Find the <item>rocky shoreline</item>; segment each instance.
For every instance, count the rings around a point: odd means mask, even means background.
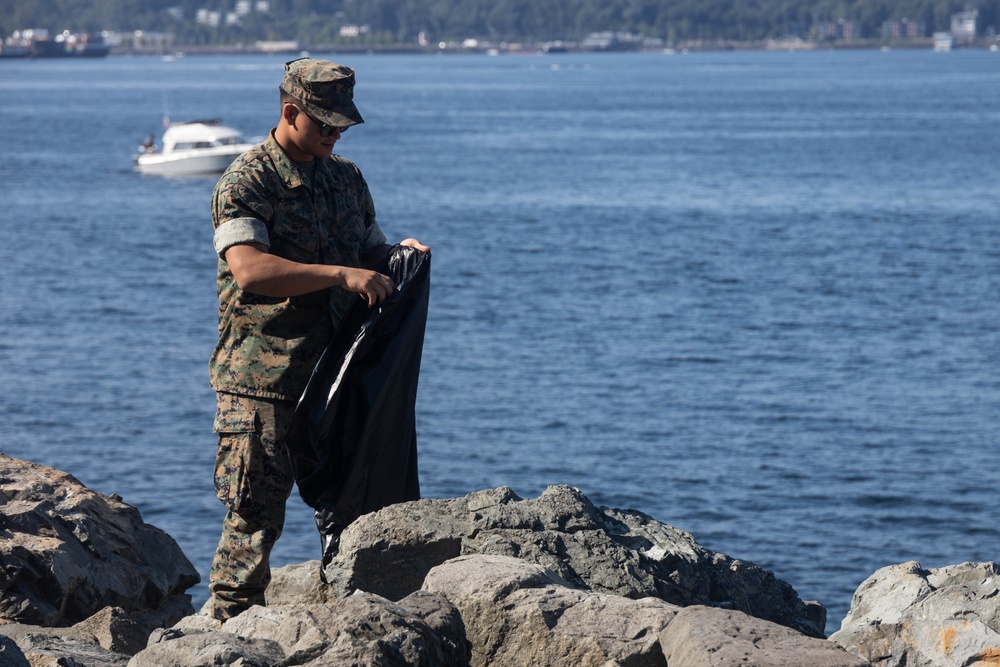
[[[188,591],[200,578],[168,534],[144,523],[135,508],[86,488],[68,473],[0,455],[0,667],[53,666],[116,667],[230,665],[368,665],[485,666],[558,665],[706,667],[736,665],[834,667],[1000,666],[1000,568],[994,563],[967,563],[929,571],[911,562],[881,569],[860,586],[842,628],[827,639],[823,605],[801,600],[790,586],[759,566],[702,548],[689,534],[635,511],[595,507],[578,489],[555,485],[535,499],[521,499],[508,487],[480,491],[461,498],[422,500],[393,506],[360,518],[343,533],[340,554],[325,570],[330,586],[320,582],[319,560],[275,569],[267,603],[222,624],[193,609]]]

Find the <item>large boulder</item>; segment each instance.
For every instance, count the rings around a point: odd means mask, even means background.
[[[994,562],[957,564],[937,569],[925,569],[913,561],[880,569],[863,582],[854,595],[851,607],[841,626],[830,638],[850,651],[864,658],[876,667],[952,667],[1000,665],[1000,566]]]
[[[326,665],[371,665],[407,667],[463,667],[468,664],[469,650],[462,621],[454,607],[441,597],[421,592],[395,603],[376,595],[359,592],[344,599],[330,603],[305,603],[253,608],[222,623],[202,615],[186,618],[171,629],[154,632],[147,647],[128,662],[128,667],[209,667],[224,665],[271,667],[275,665],[320,667]]]
[[[326,577],[342,596],[359,589],[396,600],[420,588],[430,569],[458,556],[477,554],[514,557],[537,564],[578,588],[635,599],[653,597],[681,606],[702,605],[738,610],[794,629],[812,637],[825,637],[825,609],[817,602],[802,602],[792,587],[761,567],[701,548],[690,534],[659,522],[640,512],[595,507],[580,491],[567,486],[551,486],[536,499],[522,500],[507,486],[450,499],[427,499],[403,503],[360,517],[342,533],[339,555],[327,566]]]
[[[267,606],[272,608],[338,604],[342,597],[335,589],[323,583],[319,576],[320,560],[298,564],[292,564],[275,569],[267,593]],[[442,643],[442,650],[447,654],[466,655],[468,650],[463,620],[454,606],[441,596],[420,590],[405,597],[398,603],[407,610],[416,615],[436,633]],[[212,605],[209,599],[202,608],[201,615],[207,616]]]
[[[753,617],[738,611],[699,606],[692,606],[681,609],[677,616],[660,635],[659,639],[666,662],[671,667],[732,667],[736,665],[752,665],[756,667],[869,667],[867,662],[830,641],[805,636],[786,627]]]
[[[460,610],[472,648],[473,667],[561,667],[565,665],[603,667],[611,665],[634,667],[728,667],[735,665],[754,665],[758,667],[867,667],[867,662],[829,641],[806,636],[790,628],[736,611],[696,605],[682,608],[654,597],[636,599],[579,589],[544,568],[522,560],[504,556],[473,555],[456,558],[432,569],[425,579],[424,590],[443,595]]]
[[[50,632],[48,628],[40,632],[17,633],[12,637],[3,636],[2,639],[15,642],[18,650],[30,667],[126,667],[129,656],[108,650],[90,641],[73,636]],[[0,652],[0,667],[8,667],[4,660],[5,654]],[[12,664],[21,666],[16,662]]]
[[[525,665],[540,667],[623,665],[634,667],[665,667],[666,663],[659,644],[659,636],[681,609],[658,598],[633,599],[579,589],[538,565],[507,556],[472,555],[455,558],[431,570],[424,583],[424,590],[442,595],[455,605],[461,613],[472,648],[472,666],[477,667],[519,667]]]
[[[93,492],[67,473],[0,454],[0,621],[45,626],[68,626],[84,620],[108,607],[118,607],[129,613],[151,611],[186,598],[186,607],[180,615],[193,611],[185,592],[201,578],[171,536],[143,522],[138,510],[122,502],[122,498]]]
[[[31,667],[65,667],[69,665],[85,665],[89,667],[126,667],[130,656],[144,649],[153,628],[171,625],[185,615],[171,611],[127,613],[122,608],[106,608],[93,616],[70,627],[44,627],[15,623],[0,624],[0,641],[12,641]],[[9,667],[4,661],[4,648],[0,645],[0,667]]]

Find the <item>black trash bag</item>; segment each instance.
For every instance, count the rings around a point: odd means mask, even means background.
[[[298,403],[287,440],[290,460],[301,498],[315,511],[323,551],[321,575],[326,582],[325,568],[338,552],[340,533],[356,517],[395,503],[419,499],[415,419],[415,404],[429,296],[430,254],[405,246],[393,246],[379,270],[393,279],[397,290],[373,310],[361,298],[347,314],[335,338],[321,356]]]

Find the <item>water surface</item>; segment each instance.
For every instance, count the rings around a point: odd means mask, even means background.
[[[997,558],[1000,385],[1000,236],[1000,55],[983,51],[867,52],[513,56],[333,56],[358,69],[357,101],[367,123],[346,133],[337,150],[360,165],[370,184],[383,227],[393,239],[414,235],[434,247],[431,304],[418,404],[422,489],[427,497],[448,497],[505,484],[527,498],[558,482],[576,486],[597,504],[639,510],[692,533],[704,546],[762,565],[829,609],[828,632],[837,629],[857,585],[878,567],[914,559],[927,567]],[[214,178],[172,180],[138,175],[130,165],[136,147],[167,111],[175,121],[216,116],[256,137],[275,123],[282,57],[246,56],[5,62],[0,65],[0,387],[0,450],[70,472],[98,492],[119,494],[176,539],[206,580],[223,513],[212,489],[214,397],[207,385],[207,360],[215,341],[215,286],[209,203]],[[319,544],[308,509],[294,497],[274,565],[318,558]],[[192,591],[198,604],[208,595],[204,583]]]

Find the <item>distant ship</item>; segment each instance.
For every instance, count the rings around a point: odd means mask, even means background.
[[[108,55],[110,49],[104,42],[103,37],[66,31],[52,37],[47,29],[27,29],[15,31],[0,44],[0,58],[43,58],[66,57],[103,57]]]

